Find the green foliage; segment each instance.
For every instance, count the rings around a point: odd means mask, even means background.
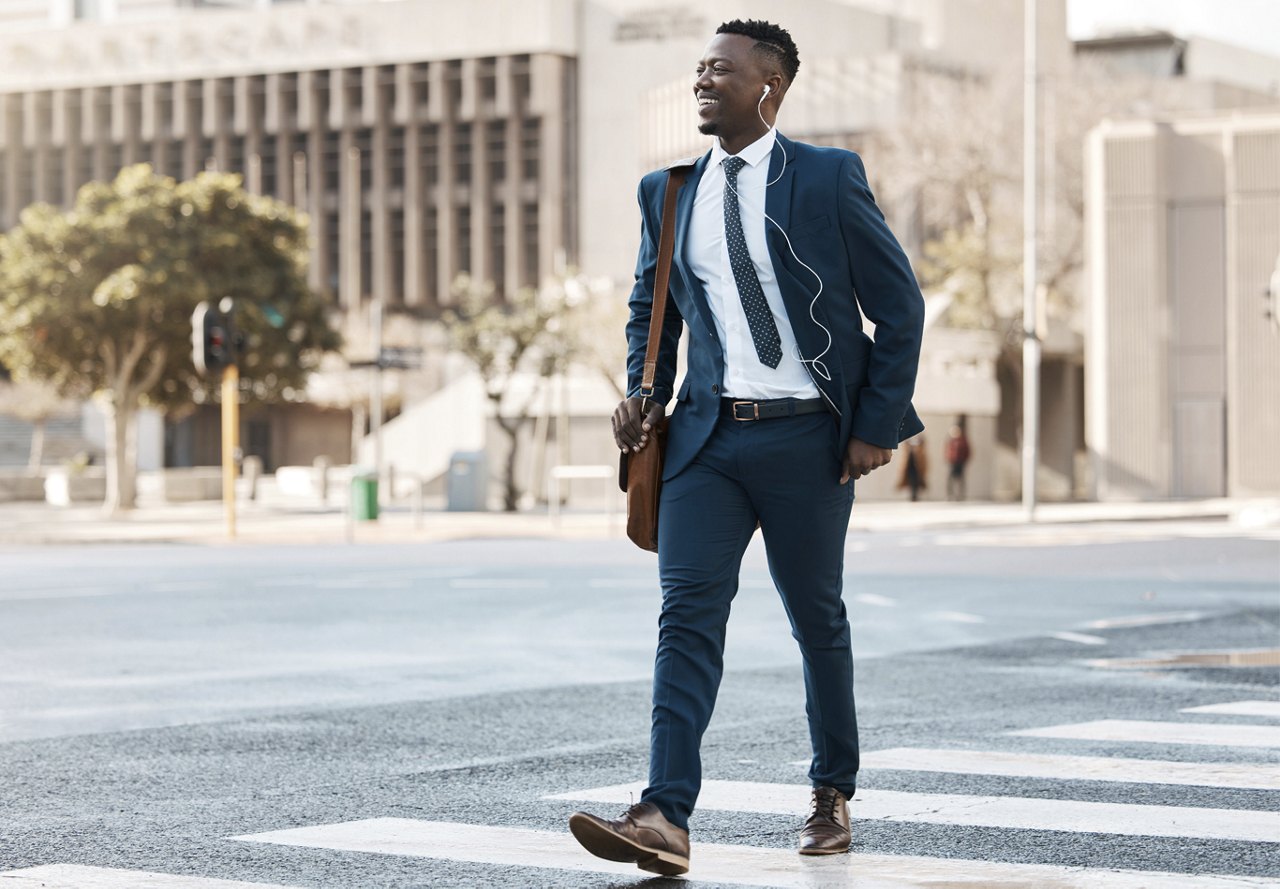
[[[198,377],[191,359],[191,314],[199,301],[235,298],[237,326],[247,340],[241,364],[242,386],[252,400],[296,399],[323,351],[338,348],[339,338],[329,325],[323,301],[308,288],[305,276],[307,241],[305,219],[281,201],[244,192],[239,175],[206,173],[180,184],[142,164],[123,169],[113,182],[93,182],[80,189],[74,207],[65,213],[43,203],[23,211],[19,225],[0,238],[0,359],[17,377],[47,379],[64,395],[80,397],[106,391],[121,408],[141,402],[175,413],[212,398],[218,383]]]
[[[994,329],[998,322],[997,306],[992,294],[993,278],[1012,272],[1017,265],[999,258],[971,223],[959,228],[947,229],[940,238],[926,243],[923,249],[925,257],[919,268],[922,283],[926,289],[941,289],[951,293],[953,300],[948,310],[949,326],[973,329]]]

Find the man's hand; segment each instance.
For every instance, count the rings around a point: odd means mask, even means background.
[[[638,451],[647,444],[650,438],[649,434],[665,416],[665,406],[651,399],[648,401],[647,412],[642,414],[643,398],[637,396],[622,400],[612,415],[612,427],[616,443],[623,452]]]
[[[842,466],[843,471],[839,484],[846,484],[850,478],[857,479],[868,474],[873,470],[889,463],[893,454],[893,450],[872,445],[857,438],[851,438],[847,446]]]

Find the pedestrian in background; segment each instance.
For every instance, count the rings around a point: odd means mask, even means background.
[[[947,492],[947,500],[960,501],[965,500],[965,469],[970,456],[970,445],[964,429],[964,418],[960,417],[951,428],[944,455],[948,465]]]
[[[910,500],[914,502],[918,501],[920,491],[927,487],[927,458],[924,439],[923,435],[915,435],[906,445],[905,457],[899,475],[897,486],[897,490],[908,489],[910,494]]]
[[[722,677],[726,628],[743,555],[759,523],[771,571],[801,650],[812,751],[810,813],[799,835],[800,854],[846,853],[850,843],[848,800],[854,795],[859,758],[849,623],[841,596],[844,555],[855,480],[888,463],[897,444],[924,428],[911,404],[923,327],[923,300],[910,264],[874,201],[860,157],[850,151],[792,142],[774,129],[775,116],[800,64],[790,33],[769,22],[736,20],[720,25],[691,80],[702,133],[716,137],[711,150],[695,161],[674,165],[689,172],[674,201],[674,256],[653,392],[640,391],[653,299],[668,170],[647,174],[640,186],[642,233],[629,325],[628,396],[612,415],[615,441],[624,452],[654,446],[652,434],[673,397],[679,405],[669,420],[659,511],[658,558],[663,598],[654,676],[648,785],[637,803],[614,821],[578,812],[569,819],[573,834],[591,854],[663,874],[683,874],[689,867],[688,823],[702,784],[700,749]],[[679,393],[672,392],[681,329],[688,329],[687,372]],[[862,329],[861,314],[876,324],[874,342]]]

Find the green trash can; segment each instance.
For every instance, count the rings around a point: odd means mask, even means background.
[[[378,491],[378,478],[376,473],[369,472],[355,475],[352,479],[351,500],[351,506],[353,518],[358,521],[370,521],[377,520],[379,514]]]

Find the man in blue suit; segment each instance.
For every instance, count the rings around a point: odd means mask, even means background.
[[[648,174],[639,185],[642,233],[629,325],[629,394],[613,414],[614,437],[623,452],[643,449],[674,395],[659,510],[658,551],[663,598],[654,680],[649,784],[638,803],[614,821],[578,812],[569,819],[574,836],[593,854],[666,875],[688,870],[688,823],[701,783],[700,743],[712,713],[721,676],[725,630],[743,553],[759,524],[771,569],[803,658],[807,713],[812,745],[812,806],[798,841],[801,854],[845,853],[850,843],[848,800],[854,793],[859,762],[849,626],[841,596],[843,556],[855,480],[890,461],[895,446],[924,428],[911,405],[923,325],[923,301],[909,263],[873,200],[861,160],[854,152],[793,142],[775,131],[773,121],[800,64],[789,32],[768,22],[735,20],[721,25],[697,67],[693,86],[703,133],[717,137],[711,151],[694,162],[677,196],[675,251],[654,392],[639,391],[651,310],[667,170]],[[681,329],[688,329],[687,371],[679,392],[673,392]],[[874,340],[863,331],[862,316],[875,323]]]

